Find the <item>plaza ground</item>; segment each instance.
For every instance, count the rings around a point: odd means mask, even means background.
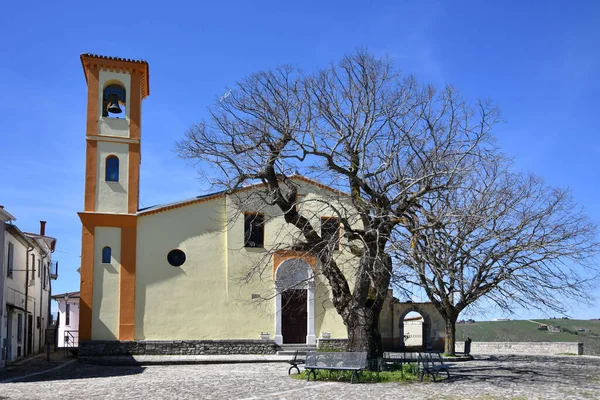
[[[227,399],[440,399],[444,400],[473,399],[495,400],[500,399],[600,399],[600,357],[548,356],[515,356],[481,356],[472,361],[457,364],[450,380],[437,383],[406,383],[354,384],[318,381],[314,382],[292,379],[287,375],[287,363],[246,364],[119,366],[102,366],[73,362],[60,369],[13,382],[0,384],[0,399]]]

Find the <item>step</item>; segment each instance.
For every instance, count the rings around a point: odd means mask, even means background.
[[[289,356],[292,358],[296,353],[296,351],[290,350],[280,350],[282,351],[277,351],[276,355]],[[315,351],[313,350],[298,350],[298,356],[306,356],[307,352],[310,351]]]

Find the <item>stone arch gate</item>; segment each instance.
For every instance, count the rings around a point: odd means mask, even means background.
[[[404,323],[404,319],[409,312],[417,312],[423,317],[422,346],[422,350],[438,350],[443,351],[445,342],[445,325],[442,316],[432,303],[419,303],[406,302],[394,304],[394,314],[398,316],[398,327],[399,345],[400,349],[405,349]]]

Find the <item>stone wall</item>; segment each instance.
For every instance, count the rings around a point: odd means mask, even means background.
[[[345,351],[348,343],[348,339],[337,339],[335,338],[329,339],[317,338],[317,349],[321,351]]]
[[[239,354],[275,354],[278,348],[274,341],[270,340],[200,340],[178,341],[148,341],[138,340],[136,341],[84,341],[79,343],[79,356],[111,356],[134,355],[216,355]]]
[[[573,354],[583,355],[583,343],[571,342],[471,342],[471,355],[484,354],[523,354],[546,355]],[[464,352],[464,342],[457,340],[455,348],[456,352]]]

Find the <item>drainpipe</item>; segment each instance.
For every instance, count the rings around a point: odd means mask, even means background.
[[[40,271],[40,308],[39,312],[40,324],[38,343],[39,343],[39,349],[41,352],[42,348],[42,336],[43,326],[42,322],[43,308],[44,301],[43,300],[43,291],[44,283],[42,280],[44,279],[44,275],[45,274]],[[44,260],[48,257],[47,253],[45,253],[42,258],[40,268],[44,268],[44,272],[46,270],[44,266]]]
[[[26,357],[28,348],[27,349],[28,335],[27,336],[28,329],[28,298],[29,276],[29,261],[30,257],[29,256],[31,251],[33,251],[33,247],[28,247],[26,254],[26,269],[25,292],[25,305],[24,328],[24,344],[23,346],[24,352],[23,356]]]

